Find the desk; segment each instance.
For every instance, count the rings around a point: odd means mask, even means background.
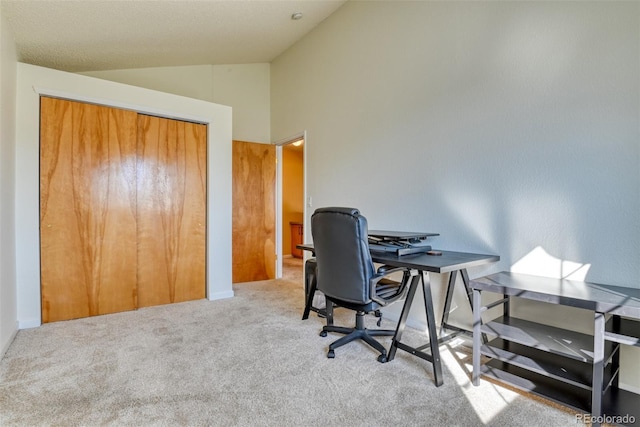
[[[388,361],[393,360],[398,349],[408,352],[432,363],[434,370],[434,377],[436,386],[443,385],[442,372],[439,351],[439,344],[448,340],[462,330],[457,327],[454,334],[438,339],[433,339],[438,336],[428,273],[450,273],[445,304],[445,313],[443,313],[443,327],[448,319],[448,313],[453,295],[453,289],[455,285],[457,273],[460,272],[470,303],[471,299],[467,269],[493,262],[499,261],[499,256],[447,251],[441,251],[443,255],[437,256],[424,254],[414,254],[399,256],[385,253],[371,252],[373,262],[389,265],[393,267],[403,267],[418,270],[421,274],[413,276],[390,349],[388,353]],[[412,302],[419,283],[422,283],[427,324],[429,336],[429,343],[416,348],[409,346],[401,341]],[[312,243],[297,246],[301,249],[314,252]],[[430,350],[430,354],[423,352],[428,346]],[[454,328],[447,324],[446,328]]]
[[[640,419],[640,395],[618,388],[620,344],[640,346],[640,289],[619,287],[562,279],[555,279],[523,274],[503,272],[472,280],[474,324],[473,365],[473,384],[478,386],[480,373],[509,383],[516,387],[545,397],[582,412],[591,413],[594,425],[600,425],[598,416],[621,417],[610,420],[615,424],[631,424]],[[509,300],[514,297],[591,310],[594,314],[594,336],[512,317],[509,312]],[[480,322],[481,312],[504,303],[503,316],[484,324]],[[480,296],[482,291],[502,294],[504,298],[482,308]],[[482,332],[497,337],[482,346],[480,338]],[[480,354],[488,355],[493,360],[480,367]]]
[[[413,277],[410,286],[392,342],[388,355],[388,361],[393,360],[398,349],[408,352],[432,363],[434,368],[434,378],[436,386],[441,386],[443,382],[439,351],[439,345],[449,340],[464,330],[447,325],[448,313],[453,295],[457,273],[460,272],[470,303],[471,299],[467,269],[489,263],[499,261],[499,256],[448,251],[441,251],[443,255],[437,256],[421,254],[398,256],[383,254],[372,254],[373,261],[396,267],[404,267],[418,270],[422,273]],[[401,341],[412,302],[419,282],[422,283],[429,338],[429,343],[419,347],[411,347]],[[444,327],[453,329],[457,332],[444,337],[433,339],[438,336],[436,329],[436,324],[431,292],[429,272],[438,273],[450,273],[441,328],[441,332]],[[423,352],[428,346],[430,350],[430,354]]]

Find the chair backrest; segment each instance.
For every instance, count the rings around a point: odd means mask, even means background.
[[[376,272],[369,252],[367,219],[356,209],[340,207],[318,208],[311,217],[311,229],[318,268],[317,281],[317,289],[321,290],[328,297],[356,304],[367,304],[371,302],[370,295],[370,280]]]

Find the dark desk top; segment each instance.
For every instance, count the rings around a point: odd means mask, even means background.
[[[563,279],[557,279],[525,274],[506,272],[502,272],[471,280],[470,285],[471,289],[485,290],[498,293],[551,303],[566,305],[595,311],[603,313],[610,313],[640,319],[640,289],[605,285],[593,283]]]
[[[430,255],[425,253],[415,254],[410,254],[399,256],[391,254],[381,253],[371,253],[374,262],[388,265],[396,267],[404,267],[438,273],[443,273],[460,270],[493,262],[499,261],[500,257],[496,255],[490,255],[449,251],[441,250],[442,255]]]
[[[417,254],[412,254],[399,256],[387,253],[372,252],[371,255],[374,262],[388,265],[396,267],[405,267],[425,271],[440,273],[450,272],[498,261],[500,257],[496,255],[489,255],[447,251],[441,251],[443,255],[429,255],[425,253]],[[313,244],[302,244],[297,246],[299,249],[313,251]]]

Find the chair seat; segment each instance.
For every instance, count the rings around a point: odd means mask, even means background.
[[[402,290],[402,283],[387,279],[382,279],[378,284],[376,291],[377,296],[384,299],[388,299],[392,298],[395,294],[399,294]]]
[[[376,289],[376,295],[381,298],[387,300],[393,300],[388,303],[395,301],[398,297],[402,297],[404,293],[403,283],[388,279],[382,279],[379,283],[379,285]],[[375,311],[388,304],[382,305],[374,301],[372,301],[367,304],[354,303],[330,296],[325,295],[326,299],[336,305],[356,311],[361,311],[368,313]]]

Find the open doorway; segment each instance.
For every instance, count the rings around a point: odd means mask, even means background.
[[[302,282],[303,278],[303,252],[295,247],[304,241],[305,195],[305,175],[304,171],[305,159],[305,140],[304,133],[278,143],[278,157],[277,232],[279,239],[277,262],[277,272],[276,277],[291,281]]]

